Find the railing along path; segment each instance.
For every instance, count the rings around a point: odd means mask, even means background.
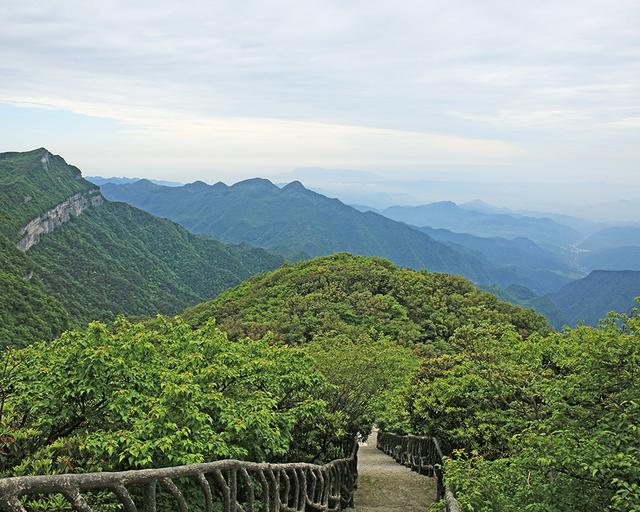
[[[386,432],[378,432],[377,447],[386,454],[392,456],[397,462],[406,466],[419,473],[436,478],[437,484],[437,499],[444,499],[446,512],[461,512],[462,510],[451,488],[444,484],[443,463],[443,451],[437,438],[425,436],[403,435]]]
[[[357,476],[357,441],[349,457],[336,460],[324,465],[301,463],[269,464],[230,460],[165,468],[96,473],[17,477],[0,479],[0,510],[7,512],[26,512],[43,509],[32,508],[28,501],[59,494],[73,510],[80,512],[95,512],[105,509],[105,497],[120,510],[127,512],[189,511],[193,494],[201,501],[193,509],[208,512],[302,512],[306,511],[339,512],[352,505]],[[163,494],[159,500],[158,488]],[[95,505],[96,497],[101,504]]]

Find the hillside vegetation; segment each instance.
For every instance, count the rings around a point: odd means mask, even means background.
[[[209,238],[193,235],[174,223],[160,219],[124,204],[107,202],[88,209],[40,237],[40,241],[23,253],[16,248],[22,226],[78,193],[97,193],[97,188],[82,178],[79,170],[43,149],[26,153],[5,153],[0,156],[0,288],[3,292],[0,301],[0,344],[22,345],[35,339],[55,337],[70,325],[79,325],[95,319],[111,320],[119,313],[144,316],[159,313],[173,313],[212,296],[254,274],[277,267],[283,260],[262,250],[243,246],[230,246]]]
[[[270,332],[279,340],[292,344],[313,341],[317,336],[340,332],[356,338],[373,334],[382,334],[405,346],[438,346],[444,349],[456,329],[471,322],[489,322],[496,325],[509,324],[526,336],[536,331],[545,331],[549,329],[546,319],[530,310],[506,303],[481,290],[464,278],[445,274],[400,268],[381,258],[360,257],[342,253],[287,265],[275,271],[253,278],[213,300],[189,309],[182,315],[188,322],[198,326],[213,317],[230,335],[259,337]]]
[[[445,465],[446,479],[455,489],[463,510],[486,512],[556,511],[640,511],[640,401],[640,382],[637,377],[640,366],[640,319],[635,316],[611,318],[599,328],[581,327],[545,336],[535,335],[525,339],[511,329],[491,325],[462,327],[449,342],[456,348],[453,353],[424,358],[421,369],[408,394],[410,432],[437,436],[453,450]]]
[[[637,369],[640,365],[639,319],[613,318],[599,328],[582,327],[553,334],[539,314],[501,302],[460,277],[402,269],[384,260],[339,254],[294,264],[254,278],[208,302],[187,310],[182,317],[197,328],[214,318],[233,338],[271,336],[273,340],[305,347],[328,380],[343,392],[323,395],[357,418],[361,427],[373,418],[380,427],[393,431],[438,436],[451,451],[446,463],[446,473],[465,509],[487,512],[514,512],[528,510],[630,511],[639,503],[638,470],[640,459]],[[378,356],[387,361],[388,374],[398,365],[409,379],[382,379],[388,386],[374,390],[366,382]],[[395,365],[384,340],[412,347],[418,371],[411,364]],[[364,396],[373,403],[368,409],[355,407]]]
[[[162,466],[231,457],[259,460],[328,460],[342,454],[353,434],[368,431],[374,423],[390,431],[439,436],[448,452],[444,472],[465,509],[486,512],[516,512],[527,510],[637,511],[639,501],[638,381],[640,325],[637,317],[612,317],[599,328],[586,327],[554,333],[538,313],[504,303],[460,277],[400,268],[384,259],[339,254],[299,262],[256,277],[172,319],[160,317],[137,325],[120,318],[111,328],[99,323],[70,331],[51,344],[37,343],[20,350],[4,350],[0,364],[0,400],[5,406],[0,422],[3,433],[3,474],[40,474]],[[39,506],[56,511],[53,498]],[[187,500],[194,504],[198,498],[187,489]]]
[[[340,202],[307,189],[299,182],[293,182],[281,188],[267,180],[255,178],[228,186],[222,183],[213,185],[197,182],[180,187],[163,187],[146,180],[124,185],[106,184],[101,189],[107,198],[123,201],[156,215],[169,218],[195,233],[211,235],[230,243],[245,242],[275,252],[293,260],[345,251],[353,254],[384,257],[401,266],[462,275],[476,282],[486,284],[504,284],[504,274],[479,253],[452,247],[436,241],[426,234],[372,212],[361,212]]]

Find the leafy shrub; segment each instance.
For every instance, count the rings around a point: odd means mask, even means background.
[[[84,330],[68,331],[52,343],[35,343],[24,349],[5,351],[0,362],[0,383],[1,473],[8,475],[78,472],[176,465],[234,457],[261,461],[282,458],[288,453],[295,429],[310,430],[315,419],[324,415],[325,404],[313,396],[327,384],[307,356],[299,349],[270,344],[268,339],[233,342],[211,322],[195,330],[182,322],[166,322],[162,320],[156,331],[120,319],[112,330],[97,321]]]

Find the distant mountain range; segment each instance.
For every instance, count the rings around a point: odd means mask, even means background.
[[[624,247],[633,246],[640,247],[640,227],[630,226],[623,226],[619,227],[610,227],[594,232],[578,245],[582,249],[594,251],[619,247]]]
[[[392,219],[416,226],[447,229],[459,233],[466,233],[483,237],[497,237],[512,238],[525,237],[538,243],[564,247],[574,244],[583,238],[583,234],[577,230],[548,218],[544,218],[497,213],[485,213],[461,207],[450,200],[418,206],[395,206],[381,210],[381,214]]]
[[[42,148],[28,153],[0,153],[0,345],[26,343],[35,339],[54,337],[67,327],[94,319],[110,320],[120,313],[146,316],[158,313],[173,313],[213,296],[257,273],[278,267],[287,258],[292,260],[341,252],[384,257],[402,266],[463,275],[512,302],[535,308],[546,315],[556,327],[579,322],[594,324],[610,310],[629,312],[640,292],[640,226],[599,226],[568,217],[549,218],[510,212],[479,202],[457,205],[449,201],[416,207],[392,207],[378,213],[361,206],[357,209],[310,190],[297,181],[280,186],[258,178],[229,185],[198,182],[179,186],[165,186],[145,179],[107,178],[101,190],[81,176],[80,170]]]
[[[105,201],[96,186],[83,179],[79,170],[43,148],[28,153],[0,153],[0,345],[23,344],[38,338],[52,338],[68,326],[96,319],[110,320],[120,313],[149,316],[158,313],[173,313],[213,296],[254,274],[275,268],[284,261],[281,257],[245,245],[231,246],[210,238],[194,235],[173,222],[158,218],[126,204]]]
[[[96,185],[101,186],[107,183],[119,184],[123,184],[132,183],[140,180],[142,178],[116,177],[89,176],[84,178],[88,181]],[[164,186],[181,186],[185,184],[178,182],[164,180],[151,179],[150,181],[156,184]]]
[[[569,256],[564,252],[558,250],[554,251],[544,248],[527,238],[480,237],[464,233],[456,233],[449,230],[423,227],[419,230],[426,233],[433,238],[456,247],[463,247],[481,254],[493,264],[505,270],[509,269],[512,273],[511,284],[516,283],[523,285],[538,294],[542,294],[554,291],[574,279],[581,276],[569,262]]]
[[[544,313],[557,327],[580,320],[594,322],[593,312],[574,313],[571,309],[573,300],[578,311],[579,297],[564,291],[574,282],[580,282],[592,270],[636,270],[639,265],[640,241],[636,227],[611,228],[568,216],[554,215],[552,219],[539,212],[522,213],[500,208],[478,201],[459,205],[448,201],[413,207],[397,206],[378,211],[361,205],[350,207],[337,200],[309,190],[296,181],[279,187],[264,179],[251,179],[228,186],[220,182],[213,185],[197,182],[180,187],[163,187],[145,180],[124,184],[106,184],[101,188],[107,198],[124,201],[157,215],[172,219],[193,232],[211,235],[232,243],[244,242],[259,246],[293,260],[345,251],[356,254],[383,256],[400,265],[464,275],[513,302],[535,308]],[[602,307],[592,311],[599,311],[608,307],[606,298],[601,297]],[[608,289],[614,294],[622,290],[613,283]],[[601,279],[618,280],[615,272]],[[627,295],[620,303],[627,309]]]
[[[436,241],[426,234],[373,212],[362,213],[336,199],[331,199],[307,189],[299,182],[292,182],[281,188],[267,180],[255,178],[228,186],[222,183],[211,185],[200,182],[173,188],[159,186],[145,180],[123,185],[107,184],[102,187],[103,195],[113,200],[124,201],[154,214],[172,219],[193,232],[214,236],[224,241],[234,243],[246,242],[283,255],[293,260],[345,251],[360,255],[373,255],[385,257],[399,265],[464,275],[477,282],[494,283],[502,281],[502,273],[479,254],[460,250]]]

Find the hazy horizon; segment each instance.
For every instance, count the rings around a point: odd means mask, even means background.
[[[394,206],[415,206],[444,201],[452,201],[459,205],[480,201],[498,209],[504,209],[504,213],[537,214],[544,213],[574,216],[588,220],[607,223],[639,223],[635,213],[640,205],[640,199],[605,201],[606,187],[603,183],[587,183],[582,185],[586,191],[598,196],[599,200],[586,205],[581,203],[561,204],[554,200],[554,194],[545,194],[551,198],[546,202],[542,201],[525,205],[515,199],[510,201],[506,199],[521,188],[523,184],[501,184],[502,196],[486,192],[497,184],[487,183],[433,181],[429,182],[396,182],[382,181],[378,183],[379,189],[375,189],[376,183],[365,183],[356,181],[338,182],[325,179],[317,182],[310,181],[302,168],[276,177],[256,176],[235,181],[216,180],[212,181],[196,180],[212,185],[220,181],[230,186],[247,179],[258,178],[267,179],[278,186],[283,186],[292,181],[299,181],[307,188],[321,194],[339,199],[345,204],[372,208],[376,210]],[[181,182],[160,180],[153,177],[127,176],[90,176],[85,173],[86,178],[112,179],[121,178],[134,180],[141,179],[148,179],[164,186],[180,186],[194,181]],[[526,184],[529,188],[538,186],[541,195],[549,184]],[[333,170],[324,170],[330,176]],[[632,215],[626,214],[629,210],[634,211]]]
[[[356,199],[418,203],[436,200],[483,200],[503,206],[577,211],[585,203],[640,199],[640,30],[640,4],[634,0],[542,2],[403,2],[391,4],[382,1],[342,3],[329,1],[249,3],[240,10],[235,2],[194,2],[180,8],[167,1],[135,3],[108,1],[5,2],[0,47],[0,114],[3,151],[22,151],[44,146],[81,168],[86,175],[146,177],[174,181],[233,182],[259,175],[277,181],[301,173],[306,184]],[[429,183],[458,183],[459,189],[428,190]]]

